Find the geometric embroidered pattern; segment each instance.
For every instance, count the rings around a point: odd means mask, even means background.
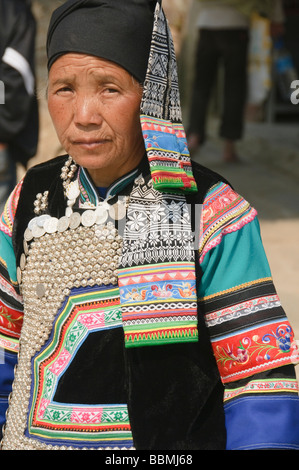
[[[119,281],[122,309],[123,324],[125,335],[126,346],[156,344],[175,341],[180,342],[197,340],[197,312],[195,277],[192,263],[162,263],[158,265],[148,265],[144,268],[134,269],[122,269],[119,274]]]
[[[17,185],[13,192],[11,194],[6,203],[2,214],[0,218],[0,230],[11,237],[12,236],[13,224],[20,194],[22,188],[23,182],[23,178]]]
[[[125,341],[126,347],[147,346],[153,344],[163,344],[198,341],[197,325],[197,304],[194,244],[188,208],[184,195],[163,194],[154,189],[151,180],[147,184],[143,178],[137,178],[130,196],[130,202],[127,214],[127,221],[123,237],[123,245],[118,274]]]
[[[199,245],[200,263],[202,263],[206,255],[210,250],[219,245],[224,235],[237,231],[250,222],[255,218],[257,214],[256,210],[249,205],[250,204],[238,194],[228,185],[224,183],[219,183],[210,189],[205,199],[202,214],[202,223],[200,227],[201,231]]]
[[[77,442],[86,445],[84,441],[89,441],[93,446],[98,445],[102,447],[114,445],[128,447],[132,447],[132,441],[127,406],[123,404],[98,404],[94,405],[61,403],[55,402],[54,398],[58,383],[70,364],[73,358],[90,333],[109,328],[116,328],[121,326],[121,318],[118,287],[102,290],[95,288],[88,291],[79,293],[75,289],[71,294],[67,302],[59,312],[51,338],[33,360],[34,374],[32,389],[31,410],[29,414],[27,436],[32,438],[36,437],[45,442],[49,439],[54,442],[62,438],[65,442],[69,441],[73,445]]]
[[[281,306],[279,298],[277,294],[276,295],[255,298],[246,300],[246,301],[227,307],[227,306],[222,309],[212,313],[206,315],[206,323],[208,327],[211,327],[224,322],[239,318],[266,310],[279,307]]]
[[[192,173],[189,153],[186,142],[186,138],[182,123],[176,59],[171,33],[161,5],[157,4],[155,12],[152,38],[147,71],[143,89],[143,95],[141,105],[141,123],[145,145],[150,166],[154,187],[164,192],[192,192],[198,190]]]
[[[235,389],[226,389],[224,393],[224,402],[237,398],[241,396],[249,395],[258,393],[262,394],[283,393],[293,393],[298,396],[298,383],[296,379],[265,379],[263,380],[255,380],[251,381],[243,387],[239,387]]]

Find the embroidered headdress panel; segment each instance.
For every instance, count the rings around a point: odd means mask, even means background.
[[[175,52],[171,32],[162,8],[158,1],[155,10],[153,32],[148,65],[144,86],[144,90],[141,105],[141,123],[145,145],[155,189],[166,192],[193,192],[197,190],[191,167],[191,163],[186,141],[186,137],[182,122],[177,70]]]

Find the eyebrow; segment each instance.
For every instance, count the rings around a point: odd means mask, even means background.
[[[116,77],[110,74],[109,75],[105,74],[100,74],[94,71],[93,76],[101,83],[111,83],[120,84],[120,80]],[[56,85],[64,84],[68,84],[75,83],[73,82],[77,80],[77,75],[73,75],[69,76],[65,75],[67,76],[57,78],[52,82],[49,81],[49,84]]]
[[[60,78],[58,78],[53,81],[52,82],[49,78],[48,82],[48,86],[52,86],[69,84],[73,82],[74,80],[74,78],[66,77]]]

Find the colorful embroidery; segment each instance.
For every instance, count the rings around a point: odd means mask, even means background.
[[[200,300],[200,305],[205,317],[206,323],[209,329],[213,350],[223,383],[242,379],[256,373],[299,361],[299,355],[293,332],[282,308],[271,278],[265,278],[246,283],[240,286],[212,295]]]
[[[121,327],[121,315],[118,288],[103,290],[95,288],[87,292],[71,294],[66,304],[58,314],[52,337],[34,360],[34,374],[31,411],[29,417],[27,434],[31,437],[37,436],[43,440],[52,442],[60,439],[73,443],[90,442],[93,446],[97,443],[102,446],[116,445],[131,446],[132,440],[127,408],[126,404],[110,404],[86,405],[57,403],[54,398],[58,382],[69,366],[74,356],[89,334],[93,332],[109,328]]]
[[[182,122],[176,60],[171,33],[161,7],[157,2],[155,14],[151,47],[147,72],[144,84],[144,89],[141,106],[141,122],[144,139],[155,189],[167,192],[193,192],[198,190],[191,169],[191,163]]]
[[[19,349],[19,341],[16,339],[9,337],[4,336],[0,334],[0,353],[1,351],[1,347],[3,350],[7,350],[13,352],[18,353]]]
[[[243,302],[229,306],[226,306],[222,309],[218,310],[206,315],[206,322],[207,326],[211,328],[211,327],[226,321],[229,321],[244,316],[251,315],[260,311],[276,308],[281,306],[281,304],[277,294],[271,296],[259,297],[247,300]]]
[[[125,337],[127,347],[141,345],[172,342],[197,341],[197,313],[195,275],[192,263],[167,263],[157,265],[146,265],[143,269],[139,267],[120,270],[119,275],[119,281]]]
[[[23,320],[23,312],[15,309],[7,305],[0,299],[0,333],[8,335],[17,338],[19,337],[22,324]]]
[[[5,293],[13,299],[13,301],[15,301],[21,304],[22,304],[23,300],[22,296],[18,294],[15,290],[15,286],[13,282],[8,282],[0,273],[0,290],[4,293]]]
[[[18,203],[21,189],[23,183],[23,179],[22,179],[11,194],[5,205],[3,212],[0,219],[0,230],[11,237],[12,236],[13,224]]]
[[[255,218],[257,214],[256,210],[250,207],[249,203],[239,195],[228,185],[224,183],[219,183],[210,190],[207,195],[204,202],[202,214],[202,224],[200,228],[200,240],[199,244],[200,262],[203,262],[204,258],[209,251],[220,243],[224,235],[231,233],[240,229]]]
[[[255,380],[251,381],[243,387],[239,387],[235,389],[226,389],[224,393],[224,402],[246,395],[260,393],[264,394],[281,393],[293,393],[298,395],[298,391],[299,387],[296,379],[267,379],[263,380]]]
[[[299,358],[298,348],[294,338],[293,330],[287,321],[283,321],[280,319],[275,322],[241,331],[235,334],[212,341],[212,345],[214,353],[222,379],[224,383],[245,378],[255,373],[260,372],[291,363],[298,362]]]
[[[169,121],[151,118],[145,116],[141,116],[141,124],[151,170],[154,185],[156,189],[165,191],[168,186],[171,189],[189,188],[191,191],[197,187],[192,173],[191,162],[188,157],[188,152],[186,138],[183,126],[175,126]],[[185,161],[180,157],[185,154]]]
[[[126,226],[123,239],[123,247],[118,274],[121,299],[123,323],[126,346],[128,347],[196,341],[198,337],[197,326],[197,299],[195,277],[194,242],[191,230],[190,217],[186,201],[183,195],[164,195],[154,189],[151,180],[145,184],[144,178],[139,178],[131,193]]]

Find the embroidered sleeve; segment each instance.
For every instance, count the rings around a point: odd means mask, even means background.
[[[11,391],[11,386],[13,379],[15,365],[17,361],[17,354],[19,346],[19,339],[23,318],[22,296],[20,294],[17,279],[15,256],[12,244],[12,230],[22,182],[17,185],[6,204],[0,220],[0,437],[2,426],[5,420],[5,414],[8,404],[8,396]]]
[[[221,184],[213,189],[208,195],[203,207],[203,219],[200,252],[200,262],[203,275],[199,290],[200,304],[210,335],[212,347],[222,381],[226,389],[224,398],[227,430],[227,448],[232,449],[271,448],[299,448],[299,428],[299,408],[298,385],[295,379],[293,363],[298,363],[298,350],[293,330],[280,303],[274,284],[261,240],[258,220],[255,212],[246,201],[225,185]],[[281,424],[275,426],[275,420]]]

